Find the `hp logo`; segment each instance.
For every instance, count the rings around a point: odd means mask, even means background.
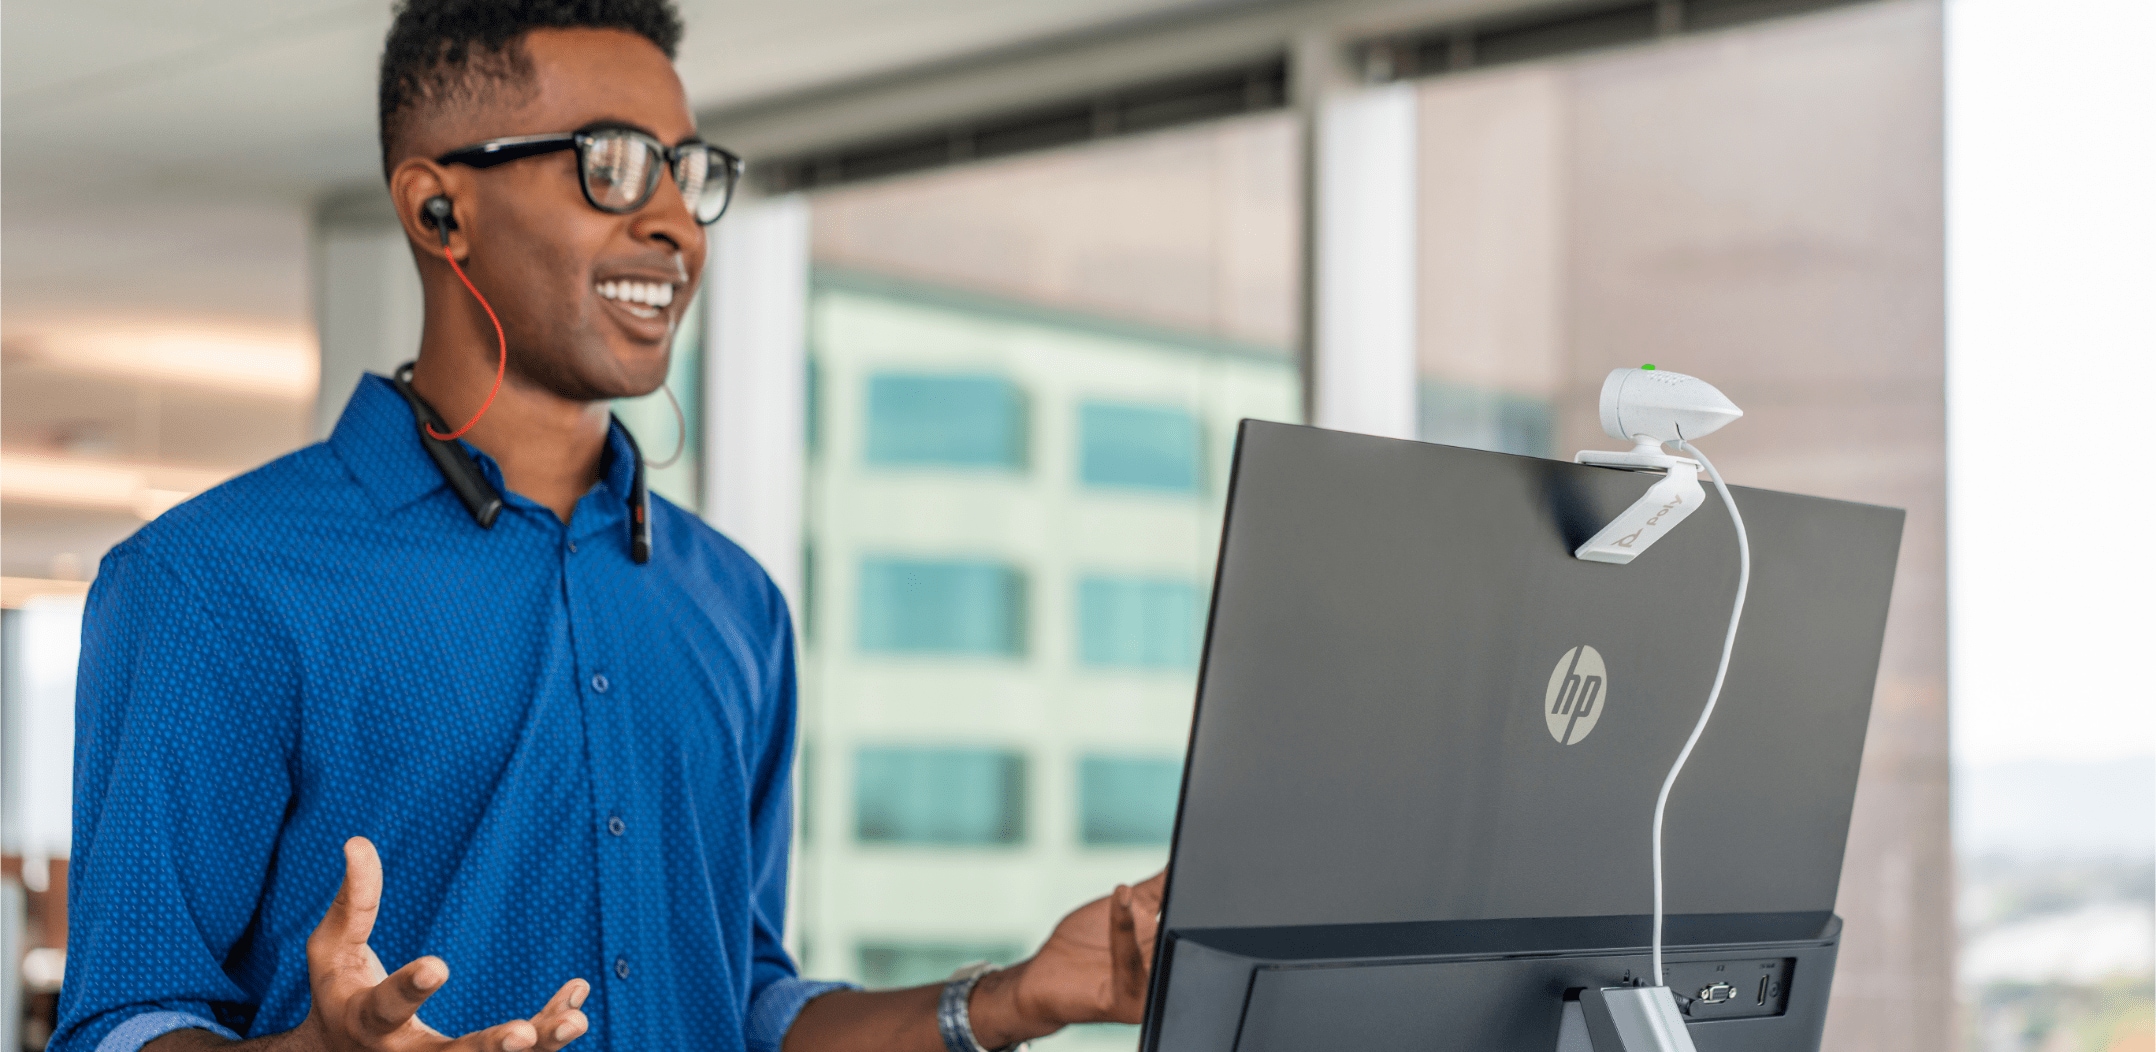
[[[1565,745],[1578,743],[1590,734],[1601,717],[1607,703],[1607,676],[1603,658],[1592,646],[1582,645],[1567,651],[1557,664],[1549,680],[1544,703],[1544,712],[1549,732],[1556,741]]]

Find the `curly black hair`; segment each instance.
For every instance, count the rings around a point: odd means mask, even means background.
[[[521,44],[526,33],[539,28],[602,28],[629,31],[649,40],[673,60],[684,30],[673,0],[398,0],[381,59],[378,102],[380,144],[385,177],[391,166],[395,145],[418,106],[482,100],[495,91],[523,86],[533,76],[529,58]]]

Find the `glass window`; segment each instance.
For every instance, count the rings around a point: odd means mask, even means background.
[[[961,967],[983,961],[999,965],[1013,964],[1025,954],[1017,944],[977,942],[915,942],[879,941],[864,943],[859,947],[859,965],[862,984],[871,988],[894,988],[924,985],[946,980]]]
[[[1180,493],[1196,493],[1201,485],[1201,433],[1196,418],[1187,410],[1170,406],[1129,405],[1103,402],[1085,402],[1080,408],[1080,477],[1087,486],[1126,487]]]
[[[1023,395],[1010,380],[990,375],[879,374],[870,377],[866,455],[869,464],[883,466],[931,466],[1023,469],[1026,455],[1026,416]]]
[[[856,759],[855,794],[858,839],[868,843],[956,846],[1014,845],[1024,841],[1025,759],[1019,753],[996,749],[930,747],[873,747],[860,749]]]
[[[1426,441],[1546,458],[1553,453],[1554,414],[1551,402],[1545,398],[1424,377],[1419,384],[1418,436]]]
[[[1702,444],[1730,481],[1910,509],[1875,715],[1837,909],[1852,931],[1897,931],[1906,941],[1866,971],[1888,996],[1835,996],[1823,1048],[1944,1048],[1935,1037],[1951,1014],[1954,919],[1946,803],[1945,440],[1939,3],[1864,4],[1645,45],[1434,77],[1413,86],[1416,111],[1417,355],[1422,437],[1509,452],[1555,454],[1624,447],[1600,428],[1597,394],[1609,370],[1649,363],[1709,380],[1749,414]],[[1822,427],[1857,413],[1872,427]],[[1889,868],[1917,879],[1886,881],[1867,877]]]
[[[803,604],[818,622],[801,650],[801,739],[817,743],[816,839],[799,854],[796,937],[818,976],[876,983],[934,981],[995,943],[1031,950],[1067,910],[1166,861],[1159,836],[1110,850],[1086,848],[1075,766],[1083,755],[1179,756],[1187,741],[1202,613],[1217,549],[1227,463],[1240,418],[1299,421],[1300,144],[1293,115],[1271,114],[833,188],[808,199],[813,251],[809,309],[818,455],[807,461],[803,515],[816,563]],[[1030,772],[1053,771],[1023,840],[1000,843],[986,867],[975,832],[1000,820],[960,810],[941,817],[975,828],[949,840],[855,840],[854,829],[886,838],[905,828],[901,801],[889,759],[853,767],[863,745],[967,749],[987,734]],[[1135,1030],[1076,1028],[1036,1044],[1036,1052],[1129,1052]],[[958,788],[950,808],[977,808],[992,790]],[[1144,823],[1106,821],[1100,835],[1136,837]],[[966,954],[903,956],[917,946],[968,946]],[[977,760],[973,778],[995,785],[997,766]],[[1118,633],[1115,618],[1136,616],[1146,627]]]
[[[646,461],[649,488],[692,512],[701,509],[702,486],[704,349],[703,322],[706,311],[701,291],[684,312],[673,341],[664,390],[639,398],[614,401],[612,410],[636,440]]]
[[[859,646],[866,652],[1019,656],[1026,650],[1025,579],[1018,570],[996,562],[870,557],[862,561],[859,595]]]
[[[1171,841],[1181,785],[1181,763],[1176,758],[1090,755],[1080,759],[1079,784],[1081,840],[1089,846],[1167,846]]]
[[[1079,656],[1081,665],[1098,668],[1167,669],[1182,670],[1196,667],[1201,625],[1201,601],[1197,585],[1192,581],[1088,575],[1079,582]]]

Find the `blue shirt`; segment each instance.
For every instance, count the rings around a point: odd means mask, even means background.
[[[452,1036],[534,1014],[565,980],[589,979],[587,1050],[775,1050],[803,1003],[836,985],[801,981],[781,943],[790,833],[796,672],[785,600],[748,554],[678,506],[652,498],[654,553],[646,566],[630,561],[626,509],[634,458],[619,428],[609,435],[606,474],[578,503],[569,522],[504,488],[498,464],[467,446],[507,504],[491,531],[476,525],[419,446],[412,411],[384,378],[362,379],[330,438],[228,482],[166,513],[108,554],[88,599],[79,672],[68,961],[55,1050],[123,1052],[181,1026],[254,1036],[292,1029],[310,1010],[304,943],[340,886],[345,838],[370,837],[382,858],[385,886],[371,945],[390,972],[426,953],[446,959],[451,978],[420,1011],[426,1023]]]

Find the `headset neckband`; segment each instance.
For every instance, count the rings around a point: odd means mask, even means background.
[[[504,499],[471,456],[453,439],[440,439],[428,430],[445,431],[445,426],[437,413],[411,386],[410,378],[415,362],[405,362],[392,372],[391,381],[413,411],[419,441],[441,476],[480,528],[490,530],[498,519]],[[628,504],[631,560],[640,565],[648,563],[653,545],[644,457],[633,435],[610,414],[610,426],[618,427],[634,460]]]

